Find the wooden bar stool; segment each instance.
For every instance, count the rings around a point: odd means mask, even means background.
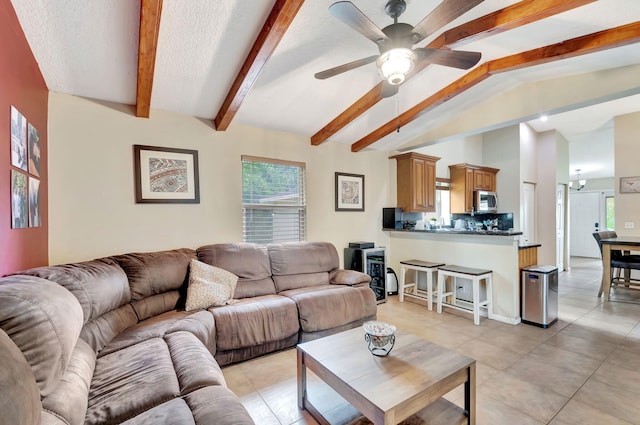
[[[437,291],[434,291],[433,285],[436,281],[436,279],[438,268],[445,265],[444,263],[437,263],[413,259],[411,260],[405,260],[400,262],[401,266],[399,288],[399,298],[400,302],[404,302],[404,297],[405,295],[427,300],[427,307],[430,312],[432,309],[432,302],[434,294],[437,295]],[[427,273],[427,290],[425,294],[424,291],[418,289],[418,272],[423,272]],[[415,270],[415,281],[411,283],[405,283],[405,275],[407,270]],[[410,289],[411,292],[405,293],[405,289]]]
[[[448,307],[454,308],[459,310],[473,313],[475,326],[480,324],[480,307],[487,307],[487,315],[489,319],[493,319],[492,290],[492,271],[488,270],[471,268],[453,265],[447,265],[439,268],[438,272],[437,299],[437,312],[441,314],[442,310],[443,299],[453,296],[452,303],[447,303]],[[456,278],[463,278],[472,280],[472,293],[473,299],[471,307],[459,305],[459,301],[456,297]],[[480,281],[484,281],[486,290],[486,299],[480,302]],[[447,275],[453,277],[453,289],[447,292],[446,281]],[[462,300],[464,304],[469,302]]]

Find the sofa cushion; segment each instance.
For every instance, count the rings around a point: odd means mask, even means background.
[[[275,295],[267,295],[258,297],[239,300],[231,306],[214,307],[210,309],[214,316],[216,329],[216,350],[229,350],[263,344],[284,339],[298,332],[299,328],[298,315],[295,303],[291,299]]]
[[[13,424],[36,425],[40,424],[41,417],[41,406],[39,389],[32,371],[21,351],[4,331],[0,328],[0,366],[0,381],[1,385],[0,408],[1,416],[0,423]]]
[[[85,423],[90,424],[119,423],[180,395],[180,388],[169,350],[163,339],[159,338],[154,338],[98,358],[89,394],[89,403]]]
[[[336,249],[332,244],[323,242],[290,242],[292,243],[273,244],[267,245],[272,268],[273,278],[278,293],[287,290],[311,286],[329,284],[329,273],[339,267],[339,259]]]
[[[96,355],[92,348],[83,340],[79,339],[66,369],[58,386],[54,392],[42,400],[43,409],[63,419],[67,423],[71,425],[80,425],[84,423],[88,400],[89,389],[92,376],[94,371],[96,359]]]
[[[0,278],[0,326],[20,349],[30,365],[37,381],[42,397],[46,397],[55,389],[64,373],[77,341],[83,322],[83,311],[78,301],[68,290],[53,282],[33,276],[16,275]]]
[[[102,315],[87,323],[83,326],[80,337],[90,345],[95,352],[99,352],[117,336],[121,334],[126,329],[138,323],[138,318],[130,303]]]
[[[186,402],[182,398],[173,399],[141,413],[138,415],[122,423],[122,425],[153,425],[157,424],[168,425],[195,425],[196,423],[193,417],[191,410]]]
[[[291,298],[297,305],[301,329],[305,332],[317,332],[341,326],[348,323],[355,322],[363,318],[375,316],[377,307],[373,291],[368,287],[358,287],[325,285],[298,289],[281,292],[280,295]]]
[[[191,409],[196,425],[250,425],[255,423],[236,395],[227,388],[220,386],[209,386],[193,392],[186,396],[185,400]]]
[[[195,258],[195,252],[190,249],[185,248],[173,250],[144,253],[132,253],[110,257],[122,267],[128,277],[131,293],[132,305],[139,319],[143,320],[176,308],[183,304],[188,276],[188,269],[191,258]],[[184,291],[181,298],[180,290]]]
[[[324,272],[329,272],[340,267],[338,254],[333,244],[324,242],[289,242],[291,243],[273,244],[268,245],[268,251],[271,264],[271,268],[273,276],[291,275]]]
[[[329,282],[333,284],[339,284],[352,286],[355,285],[367,284],[371,282],[371,278],[368,274],[353,270],[336,269],[331,272],[329,276]]]
[[[273,276],[274,283],[279,294],[283,291],[313,286],[322,286],[330,283],[329,278],[329,272],[316,272],[318,273],[295,274],[291,275]]]
[[[213,315],[208,311],[203,311],[187,312],[174,310],[162,314],[142,321],[124,331],[111,341],[99,354],[99,357],[113,352],[153,338],[161,338],[169,333],[181,331],[186,331],[194,334],[211,353],[215,355],[215,328]]]
[[[233,298],[238,299],[272,294],[276,293],[274,284],[271,278],[271,267],[266,246],[249,243],[228,243],[226,244],[215,244],[203,246],[197,249],[196,253],[199,261],[224,269],[238,276],[238,281]]]
[[[178,380],[180,388],[180,394],[184,395],[206,386],[217,385],[227,386],[225,380],[219,365],[216,362],[211,354],[206,348],[194,335],[184,331],[167,334],[164,339],[168,347]]]
[[[80,335],[96,352],[100,351],[111,339],[127,328],[136,323],[138,319],[129,303],[131,295],[127,276],[121,267],[112,259],[105,258],[97,260],[71,264],[35,268],[22,272],[26,274],[36,276],[53,281],[69,290],[78,300],[82,306],[85,323]]]
[[[34,268],[20,273],[40,277],[55,282],[69,290],[79,301],[84,313],[84,322],[86,323],[116,308],[126,304],[131,300],[131,295],[127,276],[117,263],[109,259],[103,259],[71,264]]]
[[[220,306],[227,305],[233,297],[238,277],[232,273],[223,269],[192,259],[190,265],[189,284],[187,290],[187,295],[185,309],[187,311],[206,308],[213,306]]]

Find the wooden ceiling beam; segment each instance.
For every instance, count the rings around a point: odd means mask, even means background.
[[[457,46],[489,36],[522,26],[596,1],[597,0],[524,0],[515,4],[491,13],[446,31],[424,47],[431,48],[441,48]],[[311,144],[318,146],[376,104],[382,99],[381,95],[382,81],[376,86],[311,137]],[[407,78],[410,78],[429,66],[428,62],[419,63]]]
[[[158,36],[160,25],[162,6],[163,0],[141,0],[140,15],[139,42],[137,80],[136,107],[136,116],[139,117],[149,118],[155,66]]]
[[[493,75],[574,57],[606,50],[640,42],[640,22],[636,22],[583,36],[490,61],[474,69],[461,78],[452,83],[354,143],[351,147],[352,152],[357,152],[367,147],[431,110],[488,78]]]
[[[426,47],[435,48],[448,47],[450,48],[475,41],[532,23],[597,1],[598,0],[524,0],[517,3],[446,31]]]
[[[214,120],[217,131],[225,131],[235,115],[269,59],[305,0],[277,0],[274,5],[265,23],[234,81],[223,103]]]

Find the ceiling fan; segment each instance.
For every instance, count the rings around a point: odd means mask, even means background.
[[[476,52],[427,48],[412,48],[413,45],[424,39],[485,0],[445,0],[415,26],[398,22],[398,18],[406,9],[406,0],[389,0],[385,7],[385,13],[393,19],[394,23],[382,29],[379,28],[350,1],[340,1],[332,4],[329,8],[329,13],[378,45],[380,54],[367,57],[316,73],[315,78],[326,79],[373,62],[377,63],[379,73],[384,80],[382,97],[393,96],[398,92],[398,88],[418,62],[427,62],[462,69],[469,69],[478,63],[482,53]]]

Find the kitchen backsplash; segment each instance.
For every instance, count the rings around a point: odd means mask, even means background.
[[[497,226],[497,229],[506,231],[514,228],[513,219],[513,213],[484,213],[482,214],[474,214],[473,216],[470,214],[452,214],[452,223],[461,219],[467,223],[467,229],[470,222],[475,227],[479,223],[483,225],[482,229],[489,229]]]
[[[485,230],[490,230],[494,228],[501,230],[507,231],[514,228],[513,221],[513,213],[498,213],[494,214],[488,213],[482,214],[451,214],[451,227],[455,226],[457,220],[463,220],[457,224],[462,225],[464,229],[468,229],[470,226],[474,229]],[[409,213],[403,212],[401,215],[402,219],[401,224],[404,229],[413,229],[417,228],[424,229],[423,213]]]

